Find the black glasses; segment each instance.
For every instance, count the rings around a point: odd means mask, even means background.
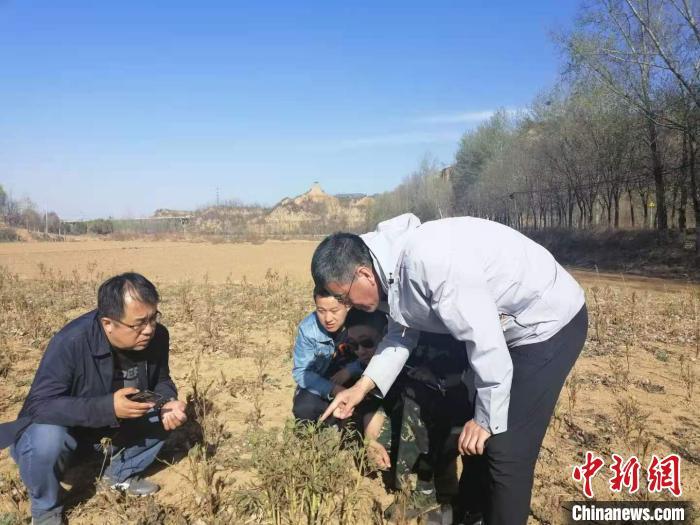
[[[341,351],[350,351],[354,352],[358,350],[359,347],[363,348],[370,349],[376,346],[375,342],[371,339],[367,338],[368,339],[362,339],[357,341],[350,339],[345,342],[340,344],[338,348],[342,347]]]
[[[373,348],[377,346],[375,342],[368,338],[366,339],[361,339],[357,341],[353,339],[349,339],[344,343],[349,350],[356,352],[360,348]]]
[[[160,311],[156,311],[153,315],[136,324],[128,324],[118,320],[112,318],[112,321],[127,327],[135,331],[142,331],[149,325],[155,325],[161,321],[162,315]]]
[[[368,348],[366,349],[372,348],[375,346],[375,342],[371,339],[361,339],[363,340],[359,340],[356,342],[357,346],[364,348]]]
[[[349,295],[357,275],[357,269],[355,269],[350,285],[347,292],[343,294],[332,295],[336,300],[345,306],[350,307],[353,305],[349,298]]]

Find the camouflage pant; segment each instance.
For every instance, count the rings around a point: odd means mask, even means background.
[[[445,451],[445,442],[449,433],[450,423],[436,410],[437,406],[443,407],[449,404],[443,396],[418,384],[402,386],[400,395],[395,398],[394,402],[385,405],[386,415],[378,440],[390,454],[392,468],[390,474],[389,484],[397,489],[435,488],[439,494],[447,499],[457,493],[456,459],[457,455],[456,451]]]
[[[420,408],[416,402],[404,395],[402,401],[398,403],[386,415],[381,431],[377,441],[384,446],[389,453],[391,458],[393,482],[397,488],[401,488],[404,482],[409,478],[422,455],[427,455],[429,451],[428,431],[420,416]]]

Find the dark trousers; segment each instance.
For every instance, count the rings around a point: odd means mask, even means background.
[[[330,401],[301,387],[297,386],[294,394],[292,411],[295,418],[298,422],[307,423],[315,423],[330,405]],[[334,359],[323,376],[328,379],[349,363],[345,359]],[[339,421],[331,415],[325,422],[329,425],[339,425]]]
[[[292,411],[295,418],[302,422],[316,422],[329,406],[331,402],[305,389],[297,387],[294,395]]]
[[[460,430],[471,416],[468,411],[469,399],[466,387],[461,383],[441,393],[423,382],[401,375],[381,404],[387,416],[378,440],[389,452],[392,466],[385,482],[393,489],[401,490],[405,477],[414,472],[419,481],[434,484],[440,502],[449,502],[457,493],[456,460],[458,456],[456,445],[456,435],[451,430],[456,427]]]
[[[60,515],[63,509],[60,500],[60,481],[70,462],[86,455],[92,455],[97,451],[102,452],[99,440],[101,436],[95,429],[72,428],[56,425],[33,423],[25,430],[10,449],[10,454],[18,465],[21,477],[30,496],[32,517],[36,519],[52,514]],[[155,459],[163,445],[167,433],[163,428],[157,413],[152,413],[141,418],[123,421],[121,427],[114,433],[109,433],[111,440],[111,449],[105,452],[110,461],[103,474],[109,478],[111,483],[120,483],[146,469]]]
[[[548,341],[509,348],[513,366],[513,377],[511,389],[507,431],[493,436],[487,441],[485,454],[481,456],[463,456],[463,475],[460,480],[460,506],[469,511],[483,512],[487,525],[524,525],[528,520],[535,465],[542,442],[565,380],[582,350],[586,338],[588,322],[587,311],[585,306],[570,322]]]

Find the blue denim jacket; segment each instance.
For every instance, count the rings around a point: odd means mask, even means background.
[[[324,398],[328,399],[332,391],[333,385],[330,380],[324,377],[331,363],[335,348],[335,344],[329,332],[327,332],[319,322],[315,312],[311,312],[300,322],[294,347],[294,361],[292,373],[294,379],[298,386]],[[360,377],[364,367],[359,361],[353,361],[348,367],[353,377]]]

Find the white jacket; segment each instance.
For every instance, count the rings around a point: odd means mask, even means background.
[[[465,343],[477,393],[474,420],[494,434],[506,431],[512,373],[512,365],[508,347],[545,341],[554,335],[572,319],[585,303],[584,292],[572,276],[561,267],[547,250],[513,229],[495,222],[471,217],[448,218],[422,224],[413,214],[404,214],[379,224],[376,231],[361,236],[371,251],[387,301],[379,307],[390,316],[388,330],[364,374],[373,380],[383,394],[387,393],[417,342],[419,331],[446,333]]]

